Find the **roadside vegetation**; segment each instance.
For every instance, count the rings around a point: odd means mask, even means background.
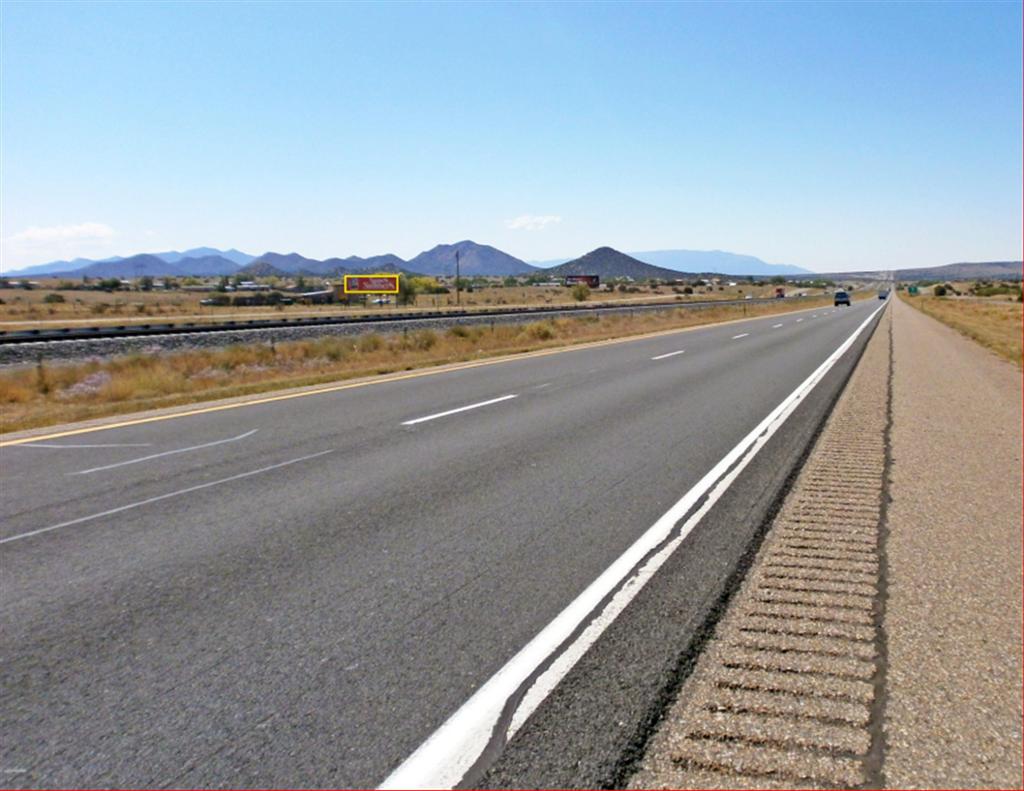
[[[501,307],[531,307],[582,302],[627,302],[631,300],[697,301],[773,297],[776,286],[784,285],[788,293],[824,294],[831,281],[786,282],[782,279],[741,278],[736,280],[691,278],[674,284],[661,281],[630,282],[625,280],[603,283],[600,288],[570,287],[531,278],[461,278],[457,304],[454,278],[402,277],[403,292],[377,305],[372,300],[313,304],[301,292],[326,288],[328,284],[316,278],[260,278],[259,286],[268,290],[252,292],[230,279],[159,279],[145,277],[129,282],[113,278],[86,282],[63,279],[44,279],[28,282],[0,278],[0,331],[52,326],[87,326],[288,317],[380,314],[395,311],[474,309]]]
[[[626,315],[559,318],[524,324],[456,325],[446,330],[424,329],[384,335],[328,336],[314,340],[274,344],[254,344],[170,353],[139,353],[121,357],[66,364],[45,364],[0,371],[0,431],[6,432],[143,410],[245,395],[290,387],[304,386],[618,337],[623,337],[832,304],[830,296],[799,301],[799,306],[787,301]]]
[[[1008,293],[1015,300],[999,299],[964,299],[948,296],[912,296],[900,294],[904,301],[925,313],[955,329],[1012,362],[1024,368],[1024,350],[1022,342],[1022,332],[1024,328],[1024,306],[1016,300],[1016,294]],[[950,294],[951,290],[943,287],[942,293]],[[999,292],[998,296],[1003,296],[1005,292]],[[934,293],[939,294],[937,286]]]

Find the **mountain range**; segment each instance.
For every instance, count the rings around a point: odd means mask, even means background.
[[[296,252],[285,254],[270,252],[254,256],[233,249],[224,251],[206,247],[152,254],[145,253],[129,257],[116,256],[100,260],[79,258],[68,261],[58,261],[1,273],[6,277],[52,277],[129,278],[145,276],[282,276],[338,276],[350,273],[368,273],[386,271],[428,275],[455,275],[455,257],[458,252],[461,273],[467,276],[504,276],[532,273],[537,268],[493,247],[466,240],[453,244],[439,245],[418,255],[407,262],[392,253],[364,258],[357,256],[319,260],[305,257]]]
[[[7,277],[134,278],[142,276],[207,277],[242,275],[247,277],[270,276],[338,276],[349,273],[368,273],[386,271],[428,275],[454,276],[458,253],[460,274],[469,277],[541,274],[559,277],[568,274],[596,274],[603,278],[630,277],[634,279],[674,279],[681,275],[724,274],[739,276],[805,275],[811,272],[796,266],[769,264],[756,257],[720,251],[660,250],[626,254],[604,246],[575,259],[528,263],[491,246],[468,241],[438,245],[406,261],[396,255],[386,254],[364,258],[356,256],[318,260],[294,252],[286,254],[268,252],[256,257],[235,249],[223,250],[207,247],[95,260],[81,258],[44,264],[0,273]],[[958,263],[935,267],[897,270],[898,279],[969,279],[986,278],[1021,279],[1021,261]],[[849,272],[832,276],[868,276],[870,272]]]

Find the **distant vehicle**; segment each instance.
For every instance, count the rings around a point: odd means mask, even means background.
[[[785,289],[782,287],[777,287],[775,290],[775,298],[785,298]]]
[[[878,297],[880,300],[884,300],[888,298],[889,292],[888,290],[880,290],[878,293]]]
[[[750,296],[749,294],[745,296],[744,299],[749,300],[753,298],[751,294]]]
[[[834,306],[844,305],[849,306],[851,305],[849,294],[845,291],[840,290],[835,292],[834,299]]]
[[[390,297],[379,297],[373,300],[371,304],[380,305],[390,304]]]

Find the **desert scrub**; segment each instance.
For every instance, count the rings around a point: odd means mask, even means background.
[[[1021,338],[1024,327],[1024,306],[1017,302],[1005,301],[990,302],[978,300],[941,298],[922,296],[903,298],[905,302],[953,328],[1019,366],[1024,366],[1024,343]]]

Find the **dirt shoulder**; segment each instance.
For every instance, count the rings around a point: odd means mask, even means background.
[[[1022,659],[1022,575],[1021,372],[950,329],[897,301],[894,307],[893,429],[888,554],[890,567],[886,621],[889,656],[885,778],[889,787],[1021,787]]]

